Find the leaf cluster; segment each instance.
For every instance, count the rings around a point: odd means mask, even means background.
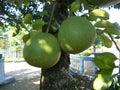
[[[120,28],[119,27],[114,24],[116,23],[111,23],[109,20],[109,16],[108,12],[104,11],[106,10],[99,9],[95,9],[91,11],[88,18],[90,21],[95,21],[94,24],[94,25],[96,29],[97,34],[99,39],[102,40],[103,45],[107,47],[107,48],[111,48],[112,46],[112,42],[111,38],[113,38],[113,36],[119,36],[120,34]]]
[[[98,74],[96,79],[95,80],[93,84],[94,89],[97,90],[105,90],[109,88],[112,84],[114,81],[114,79],[118,77],[118,74],[114,75],[112,75],[113,69],[119,66],[115,66],[115,63],[114,63],[117,59],[117,58],[113,53],[107,52],[103,52],[105,53],[102,53],[95,57],[94,61],[97,66],[98,66],[100,70]],[[118,83],[117,81],[116,84]],[[101,84],[98,84],[99,83]]]

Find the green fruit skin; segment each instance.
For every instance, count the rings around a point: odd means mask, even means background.
[[[58,33],[58,40],[62,49],[66,52],[74,54],[77,53],[79,53],[85,50],[91,46],[94,42],[96,37],[96,31],[92,24],[85,18],[77,16],[73,16],[69,18],[64,21],[63,22],[61,25],[60,29]]]
[[[26,43],[23,50],[23,56],[26,62],[33,66],[37,67],[44,68],[44,69],[49,68],[55,65],[59,61],[61,54],[61,52],[59,44],[56,38],[52,35],[48,33],[37,33],[37,34],[31,37]]]

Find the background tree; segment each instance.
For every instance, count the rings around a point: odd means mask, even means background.
[[[104,6],[108,5],[118,4],[118,5],[114,6],[115,8],[119,8],[119,1],[120,0],[108,0],[104,1],[100,0],[76,0],[0,0],[0,20],[1,26],[6,27],[9,25],[17,27],[15,31],[13,31],[13,36],[15,36],[19,34],[21,29],[24,28],[26,32],[26,34],[23,38],[24,43],[25,42],[31,37],[28,35],[34,31],[39,31],[45,32],[49,30],[49,34],[50,33],[56,36],[59,30],[61,23],[66,19],[72,15],[72,16],[76,16],[76,11],[77,11],[81,12],[82,14],[81,17],[85,17],[89,19],[93,19],[95,18],[91,18],[96,16],[93,13],[91,17],[90,15],[90,14],[94,9],[98,9],[100,6]],[[69,73],[69,67],[70,63],[69,54],[63,51],[62,50],[62,54],[60,60],[54,67],[47,69],[42,69],[41,77],[40,82],[40,90],[50,90],[48,89],[55,90],[77,90],[78,88],[76,85],[75,81]],[[106,37],[109,43],[105,44],[105,45],[109,47],[111,46],[111,41],[105,36],[101,36],[103,37],[103,41],[105,41]],[[84,10],[88,10],[90,12],[86,13],[82,13]],[[100,18],[108,18],[108,16],[104,16]],[[94,19],[99,18],[99,16],[98,16]],[[99,26],[97,23],[96,26]]]

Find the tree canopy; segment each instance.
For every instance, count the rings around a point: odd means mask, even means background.
[[[17,27],[18,29],[22,27],[26,28],[25,27],[23,24],[24,22],[23,18],[24,18],[26,14],[31,14],[33,20],[40,19],[42,18],[44,21],[49,21],[50,17],[50,14],[52,9],[53,3],[55,1],[49,0],[17,0],[19,1],[15,0],[0,0],[0,23],[1,27],[4,23],[5,26],[9,24],[9,25]],[[67,14],[70,13],[63,8],[68,8],[73,11],[79,10],[80,12],[87,9],[88,10],[95,8],[99,8],[101,6],[112,4],[114,5],[113,7],[115,8],[119,8],[120,6],[118,3],[119,3],[119,0],[109,0],[111,1],[107,0],[106,1],[102,0],[104,1],[98,0],[83,0],[85,1],[79,0],[78,1],[72,0],[57,0],[57,4],[55,8],[55,13],[58,13],[57,16],[53,17],[57,20],[57,23],[62,23],[60,22],[66,18],[65,13]],[[61,5],[63,7],[60,7],[60,3]],[[118,4],[116,5],[113,4]],[[58,12],[61,11],[63,12]],[[30,22],[29,24],[31,24]],[[59,19],[61,20],[58,20]]]
[[[66,19],[71,16],[75,16],[81,13],[83,13],[78,16],[84,17],[88,20],[92,22],[93,21],[95,21],[94,28],[95,26],[98,37],[100,37],[105,46],[109,48],[112,46],[112,42],[115,42],[112,36],[113,35],[120,35],[120,33],[117,29],[114,24],[108,21],[109,17],[109,15],[105,10],[99,9],[102,7],[108,6],[106,7],[112,8],[111,7],[120,9],[120,1],[118,0],[0,0],[0,26],[3,27],[14,26],[13,32],[13,36],[17,35],[24,29],[27,33],[24,34],[23,41],[26,42],[30,37],[30,35],[32,35],[34,31],[37,32],[45,32],[52,33],[56,37],[62,22]],[[94,87],[97,88],[109,88],[113,79],[111,79],[111,74],[112,70],[116,67],[114,63],[114,62],[117,58],[116,56],[110,53],[106,52],[101,54],[97,57],[95,58],[95,62],[97,65],[101,70],[99,73],[94,85],[96,86],[96,83],[98,86],[99,81],[102,83],[100,87]],[[57,84],[57,79],[56,80],[53,78],[57,78],[60,80],[59,75],[63,76],[66,72],[62,72],[62,67],[69,68],[69,62],[68,53],[62,52],[61,58],[59,59],[63,59],[65,60],[61,60],[61,62],[54,67],[49,69],[42,69],[43,72],[41,78],[44,77],[45,79],[44,78],[45,83],[44,84],[42,80],[41,82],[42,86],[46,88],[46,83],[50,82],[51,79],[53,84]],[[71,84],[68,84],[70,80],[71,83],[70,77],[65,76],[68,80],[65,84],[71,85]],[[116,44],[115,44],[118,50],[119,52],[120,50]],[[54,88],[53,85],[49,85]],[[84,13],[87,9],[87,14],[86,12]],[[65,70],[68,72],[70,70]],[[43,90],[47,90],[45,89],[40,89]],[[58,76],[56,77],[56,73]],[[64,85],[63,83],[64,87],[67,87]],[[73,82],[72,84],[72,86],[73,86]],[[63,88],[62,85],[61,88]],[[48,89],[49,90],[50,86]]]

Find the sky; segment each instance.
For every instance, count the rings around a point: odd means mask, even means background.
[[[120,10],[118,9],[111,8],[110,11],[108,8],[104,8],[104,10],[105,10],[109,13],[110,17],[109,21],[113,22],[111,23],[117,22],[120,26]]]

